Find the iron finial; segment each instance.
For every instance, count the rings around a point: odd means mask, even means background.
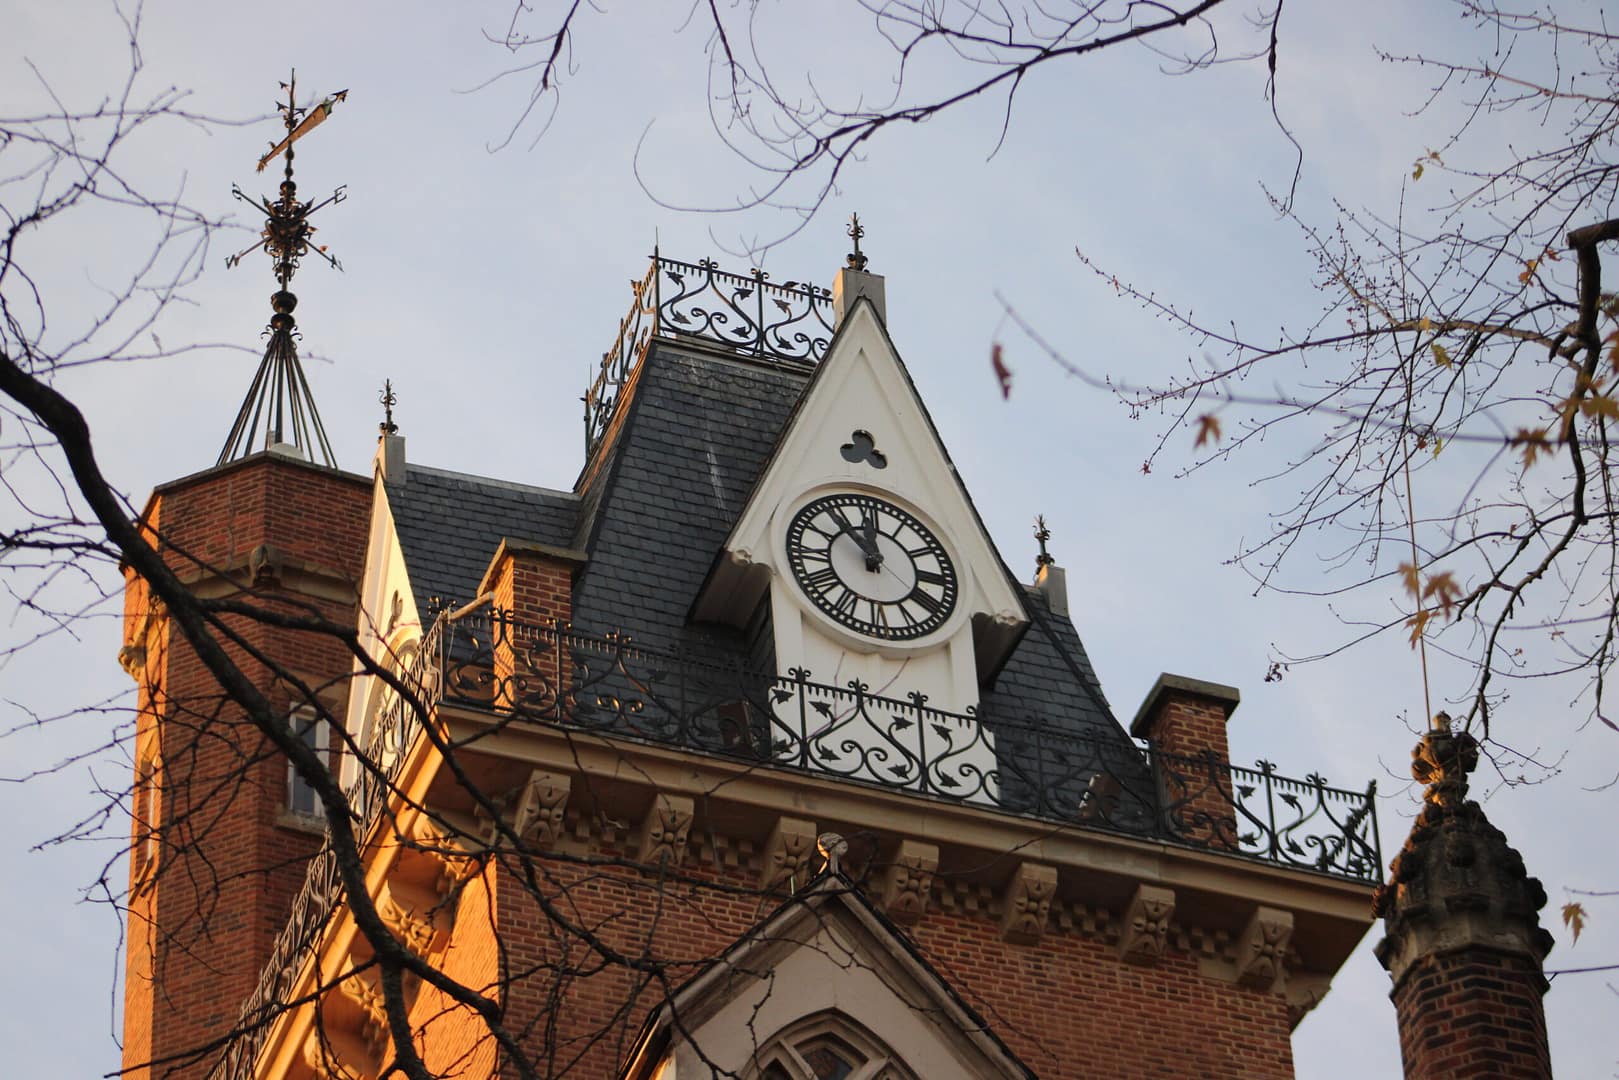
[[[1037,570],[1054,564],[1056,559],[1047,551],[1047,543],[1052,535],[1042,514],[1037,515],[1034,527],[1034,535],[1039,545],[1039,553],[1037,557]]]
[[[393,418],[393,408],[398,399],[391,386],[391,380],[385,379],[384,386],[379,396],[379,400],[385,410],[385,419],[379,426],[380,433],[385,436],[397,435],[398,427]]]
[[[231,268],[260,248],[270,257],[278,287],[271,299],[273,314],[266,332],[268,342],[261,365],[216,464],[220,465],[262,450],[290,451],[313,462],[318,454],[331,467],[337,466],[296,353],[297,325],[293,312],[298,302],[289,285],[303,257],[313,251],[335,269],[342,269],[337,260],[311,239],[316,231],[309,219],[316,211],[345,199],[343,187],[318,204],[299,200],[294,175],[294,143],[327,119],[337,103],[346,99],[346,89],[305,108],[297,106],[295,69],[287,81],[279,84],[287,96],[277,107],[286,134],[257,161],[257,171],[262,172],[275,158],[285,155],[284,174],[274,199],[267,196],[253,198],[233,184],[232,195],[265,215],[259,240],[225,260]]]
[[[859,222],[858,213],[852,213],[851,221],[846,231],[853,241],[853,251],[847,255],[847,267],[852,270],[865,271],[869,260],[861,251],[860,240],[865,235],[865,231]]]

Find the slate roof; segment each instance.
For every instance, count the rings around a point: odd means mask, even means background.
[[[690,623],[689,611],[809,377],[805,369],[762,364],[658,339],[647,352],[620,433],[598,452],[607,455],[576,495],[409,465],[407,483],[387,487],[416,596],[468,601],[503,536],[584,549],[589,557],[575,581],[572,624],[583,633],[627,632],[644,649],[676,651],[704,659],[771,668],[769,618],[763,613],[745,630]],[[1034,722],[1070,737],[1129,741],[1109,708],[1077,632],[1067,618],[1050,612],[1038,591],[1025,594],[1034,622],[983,699],[984,714],[1020,723]]]
[[[573,546],[579,518],[579,498],[571,493],[495,480],[410,464],[403,483],[388,482],[386,492],[418,605],[425,609],[435,598],[451,607],[471,600],[501,540],[507,536],[565,548]]]
[[[643,646],[657,649],[680,648],[700,653],[739,647],[738,633],[727,628],[690,626],[687,615],[716,555],[742,509],[805,382],[805,373],[659,345],[650,350],[611,463],[596,479],[603,489],[588,544],[589,560],[574,589],[574,624],[588,633],[627,628]],[[634,628],[626,626],[626,612],[634,612]]]

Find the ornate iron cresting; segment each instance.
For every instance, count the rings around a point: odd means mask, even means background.
[[[287,922],[278,934],[260,980],[238,1016],[237,1031],[210,1074],[210,1080],[249,1080],[272,1020],[293,1000],[292,989],[305,964],[313,960],[342,891],[336,856],[328,838],[310,861],[304,882],[294,901]],[[438,699],[438,679],[445,663],[438,650],[446,620],[440,619],[410,655],[403,658],[399,678],[411,695],[389,693],[370,730],[360,733],[363,757],[348,793],[362,844],[385,810],[387,797],[421,728],[423,711]]]
[[[498,611],[437,619],[415,653],[402,658],[400,680],[412,695],[388,694],[371,727],[358,735],[365,756],[348,791],[362,838],[379,823],[407,754],[421,735],[424,712],[444,703],[486,710],[520,720],[695,751],[756,766],[829,775],[936,799],[984,805],[1073,827],[1101,829],[1369,883],[1380,879],[1381,856],[1374,812],[1375,780],[1362,792],[1331,787],[1315,773],[1300,781],[1279,776],[1268,761],[1254,769],[1142,749],[1127,739],[1054,730],[1034,718],[934,710],[919,693],[902,700],[878,695],[856,680],[839,687],[816,683],[801,668],[781,677],[689,656],[640,649],[624,635],[586,636],[561,626],[524,624]],[[329,842],[315,856],[255,992],[242,1010],[237,1031],[209,1080],[249,1080],[272,1018],[289,1004],[300,971],[313,959],[342,890]]]
[[[307,109],[295,106],[295,75],[281,86],[287,91],[287,101],[279,105],[287,135],[258,161],[259,172],[276,156],[285,153],[284,175],[277,200],[250,197],[234,185],[232,195],[265,213],[266,219],[259,241],[226,260],[227,266],[235,266],[247,255],[261,248],[272,258],[278,289],[271,297],[273,315],[265,332],[268,338],[265,353],[216,464],[221,465],[279,444],[290,445],[309,461],[318,455],[327,466],[337,466],[297,354],[295,309],[298,299],[288,288],[303,256],[313,251],[335,269],[341,266],[323,247],[310,243],[315,230],[308,220],[317,210],[345,199],[343,187],[319,203],[300,202],[293,177],[294,143],[329,116],[336,103],[347,98],[344,90]]]
[[[1314,773],[1302,781],[1281,777],[1267,761],[1249,770],[1209,758],[1181,757],[1139,747],[1122,736],[1057,730],[1035,717],[1003,715],[994,708],[959,714],[929,707],[921,693],[898,699],[875,694],[857,680],[838,687],[814,682],[803,668],[779,677],[681,655],[643,650],[622,636],[587,636],[559,627],[519,623],[496,611],[463,619],[444,633],[440,701],[506,711],[529,720],[693,750],[764,766],[827,774],[946,800],[972,802],[1062,823],[1120,831],[1366,882],[1378,881],[1381,863],[1373,806],[1375,782],[1362,793],[1333,787]]]
[[[697,339],[723,345],[742,355],[790,365],[812,365],[823,356],[833,334],[830,290],[798,281],[771,283],[766,272],[755,268],[745,276],[722,272],[711,259],[690,263],[664,258],[655,251],[647,274],[631,283],[634,299],[612,347],[604,355],[599,371],[584,397],[587,458],[597,448],[611,423],[622,391],[654,336]]]

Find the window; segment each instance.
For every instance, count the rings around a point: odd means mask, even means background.
[[[330,743],[328,724],[312,709],[304,707],[293,710],[289,721],[294,734],[326,761]],[[290,760],[288,766],[287,812],[301,818],[320,818],[322,811],[316,792],[297,772]]]
[[[756,1075],[759,1080],[913,1080],[913,1075],[887,1047],[841,1014],[831,1013],[818,1015],[794,1024],[769,1041],[755,1059],[761,1066]]]

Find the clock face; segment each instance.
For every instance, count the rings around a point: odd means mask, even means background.
[[[787,527],[786,550],[795,581],[816,606],[839,623],[866,636],[887,640],[912,640],[938,629],[954,611],[958,590],[957,574],[946,550],[929,529],[910,513],[878,497],[860,493],[837,493],[813,500],[795,514]]]

